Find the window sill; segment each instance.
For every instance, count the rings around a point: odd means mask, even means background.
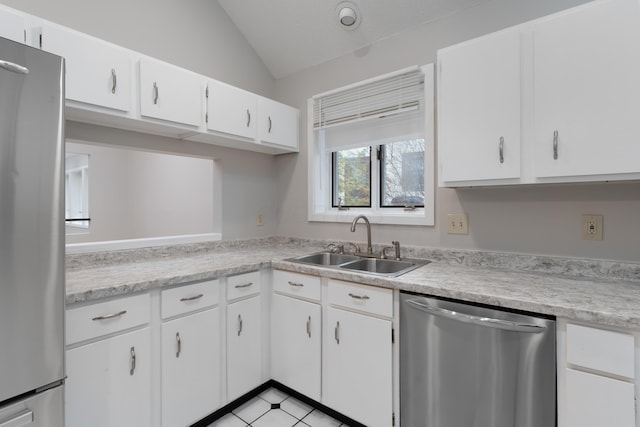
[[[361,215],[365,215],[372,224],[401,225],[434,226],[433,216],[429,217],[424,208],[418,208],[414,211],[407,212],[402,210],[391,212],[386,212],[379,210],[375,210],[368,208],[351,208],[348,210],[340,210],[334,209],[327,211],[310,213],[307,219],[311,222],[326,222],[351,223],[356,216]]]

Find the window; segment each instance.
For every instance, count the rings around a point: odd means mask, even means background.
[[[309,221],[352,221],[354,215],[365,214],[375,223],[433,225],[434,174],[433,165],[433,66],[404,70],[316,96],[309,100]]]

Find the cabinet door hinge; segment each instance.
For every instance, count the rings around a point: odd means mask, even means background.
[[[392,328],[391,333],[391,339],[393,345],[395,342],[395,330],[396,329]]]
[[[42,49],[43,45],[43,37],[41,33],[39,36],[39,48]]]
[[[208,123],[208,113],[206,113],[205,116],[205,122]]]
[[[209,96],[209,88],[207,85],[205,93],[205,97],[208,98]]]
[[[395,417],[395,413],[396,412],[392,413],[392,426],[395,426],[396,424]]]
[[[376,157],[378,161],[381,160],[382,155],[381,150],[380,146],[379,148],[378,146],[376,149]]]

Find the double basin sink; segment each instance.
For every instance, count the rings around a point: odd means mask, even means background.
[[[343,254],[339,254],[328,252],[320,252],[288,259],[288,261],[325,267],[331,267],[358,272],[390,277],[396,277],[418,268],[429,263],[431,261],[414,259],[396,260],[373,258],[368,258],[355,255]]]

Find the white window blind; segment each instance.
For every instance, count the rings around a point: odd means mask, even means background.
[[[424,76],[421,69],[417,67],[412,67],[370,80],[322,94],[313,97],[314,109],[313,128],[317,130],[347,124],[353,124],[360,121],[389,117],[422,109],[424,98]]]

